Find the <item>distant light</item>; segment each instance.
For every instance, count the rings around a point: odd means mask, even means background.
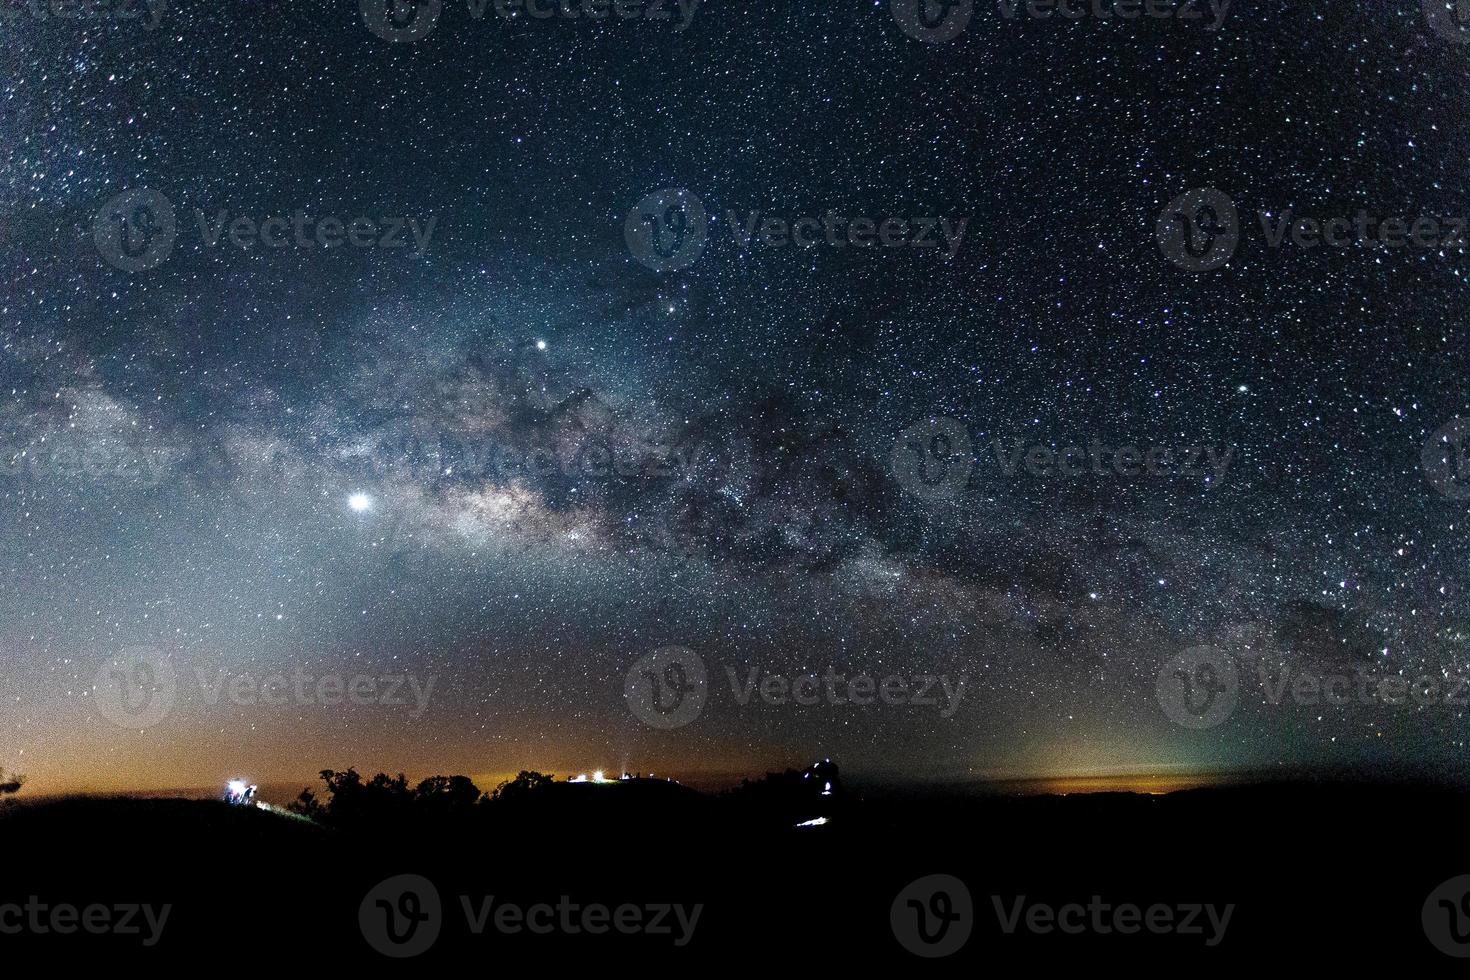
[[[538,351],[545,351],[547,348],[547,342],[544,340],[536,340],[536,347]]]
[[[372,506],[372,500],[366,493],[354,493],[349,497],[348,504],[353,511],[361,513],[370,510]]]
[[[572,783],[584,783],[588,781],[588,778],[586,774],[580,774],[568,781]]]
[[[606,782],[603,770],[596,770],[592,775],[592,781],[597,783]]]
[[[248,787],[243,781],[237,780],[232,780],[227,783],[227,788],[234,796],[242,796],[246,791]]]
[[[795,827],[807,827],[824,826],[829,822],[827,817],[820,817],[798,823]]]

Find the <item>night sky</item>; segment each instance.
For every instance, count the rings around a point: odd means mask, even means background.
[[[398,43],[374,35],[356,2],[176,0],[165,9],[113,0],[83,20],[4,0],[0,114],[0,768],[30,774],[28,791],[211,786],[234,774],[304,784],[322,767],[398,772],[651,771],[692,779],[835,758],[847,773],[952,779],[1389,766],[1458,774],[1467,742],[1464,704],[1270,704],[1253,664],[1402,679],[1470,672],[1469,487],[1431,478],[1443,427],[1470,412],[1466,389],[1470,257],[1462,247],[1272,246],[1257,216],[1470,216],[1470,46],[1412,1],[1238,0],[1222,20],[1009,18],[987,3],[947,42],[908,37],[888,2],[702,2],[689,20],[498,17],[446,1],[431,33]],[[967,681],[957,706],[738,703],[728,678],[828,671]],[[199,680],[298,672],[433,682],[428,705],[329,704],[310,696],[267,705],[201,688]],[[1165,473],[1004,471],[1001,447],[1209,447],[1230,464]],[[1160,669],[1200,645],[1244,663],[1238,708],[1211,728],[1176,724],[1160,704]],[[1238,208],[1241,243],[1221,268],[1181,269],[1157,231],[1170,201],[1201,187],[1218,189]],[[663,729],[630,711],[626,680],[639,659],[671,645],[697,653],[710,679],[699,718]],[[748,216],[899,220],[963,233],[938,247],[858,245],[816,231],[805,246],[741,241]],[[176,673],[167,717],[119,725],[104,705],[107,663],[140,659]],[[171,248],[116,262],[117,195],[138,190],[176,216]],[[914,454],[969,444],[976,461],[967,481],[916,486]],[[690,233],[694,200],[707,216],[704,250],[648,263],[647,238]],[[270,248],[221,223],[301,213],[307,223]],[[374,222],[354,243],[321,248],[313,231],[325,217]],[[674,189],[682,224],[648,225],[641,201]]]

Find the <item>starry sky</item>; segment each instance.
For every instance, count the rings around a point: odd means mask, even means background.
[[[987,3],[947,42],[909,37],[888,2],[705,1],[689,20],[476,17],[447,0],[433,32],[414,41],[385,41],[347,0],[176,0],[159,8],[116,0],[91,19],[48,17],[4,0],[0,138],[0,767],[28,773],[35,792],[214,785],[228,775],[303,781],[323,767],[496,774],[521,769],[749,773],[829,755],[848,772],[946,779],[1389,766],[1458,774],[1467,732],[1463,705],[1272,705],[1250,684],[1226,722],[1198,731],[1172,722],[1156,693],[1162,666],[1200,644],[1279,664],[1408,678],[1470,672],[1469,503],[1426,479],[1424,449],[1454,417],[1468,416],[1464,249],[1270,246],[1256,215],[1470,215],[1470,46],[1435,29],[1418,1],[1240,0],[1222,21],[1008,18]],[[848,674],[967,677],[964,699],[951,716],[918,705],[738,703],[726,673],[794,676],[831,667]],[[966,221],[955,249],[764,245],[734,233],[747,217],[832,215]],[[1221,473],[1038,475],[1002,467],[983,447],[1216,447],[1232,461]],[[197,680],[296,672],[432,680],[428,707],[212,698]],[[1191,273],[1162,255],[1155,228],[1168,203],[1192,188],[1219,188],[1239,207],[1244,240],[1223,268]],[[426,247],[239,247],[206,226],[299,213],[430,228]],[[695,650],[709,669],[709,699],[696,722],[662,731],[629,712],[624,681],[638,659],[669,645]],[[708,245],[686,268],[652,269],[624,231],[642,200],[672,187],[696,196],[708,216]],[[160,193],[178,215],[172,248],[157,266],[132,272],[108,260],[97,218],[119,194]],[[178,671],[176,703],[156,725],[120,726],[99,709],[99,667],[140,648]],[[915,425],[970,439],[979,461],[949,495],[917,494],[895,461]]]

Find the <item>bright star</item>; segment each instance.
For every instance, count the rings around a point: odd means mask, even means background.
[[[364,512],[370,510],[372,505],[372,501],[370,497],[363,493],[353,493],[348,501],[348,505],[354,512]]]

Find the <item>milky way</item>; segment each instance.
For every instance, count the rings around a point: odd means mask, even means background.
[[[523,768],[739,773],[829,756],[856,772],[950,778],[1392,764],[1458,773],[1467,729],[1453,680],[1470,669],[1465,488],[1435,476],[1445,426],[1465,415],[1467,254],[1447,236],[1398,248],[1271,239],[1282,218],[1435,217],[1442,231],[1470,212],[1470,47],[1432,3],[1266,2],[1193,19],[1011,16],[983,2],[953,38],[925,37],[899,3],[669,3],[670,17],[511,17],[447,2],[425,36],[392,42],[352,2],[101,4],[83,19],[5,0],[0,247],[8,273],[0,305],[0,767],[29,773],[36,790],[211,785],[228,774],[298,781],[325,767],[492,774]],[[838,674],[965,679],[958,705],[740,702],[748,677]],[[670,645],[697,653],[709,676],[698,718],[662,728],[629,709],[629,668]],[[1222,723],[1178,724],[1160,691],[1173,659],[1205,645],[1240,665],[1239,703]],[[1239,245],[1211,269],[1186,269],[1163,225],[1180,194],[1214,187],[1238,210]],[[310,690],[271,702],[227,686],[297,672],[433,682],[427,705],[343,704]],[[103,665],[140,649],[177,674],[166,718],[130,727],[98,701]],[[1272,697],[1262,666],[1336,676],[1442,680],[1438,699]],[[670,199],[706,217],[694,252],[655,255]],[[974,466],[940,486],[915,478],[951,450]]]

